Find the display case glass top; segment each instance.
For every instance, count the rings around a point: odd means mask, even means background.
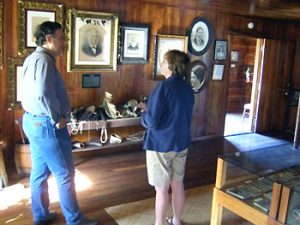
[[[259,176],[264,176],[293,167],[300,165],[300,151],[295,149],[292,144],[288,144],[284,145],[276,146],[256,150],[243,152],[239,152],[232,154],[226,154],[219,157],[224,160],[234,165],[244,169]],[[281,183],[281,180],[275,180],[279,183]],[[284,175],[290,175],[289,173]],[[285,183],[284,179],[283,183]]]

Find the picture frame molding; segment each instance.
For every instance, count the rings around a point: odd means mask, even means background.
[[[121,37],[120,46],[119,53],[120,51],[120,59],[119,59],[121,64],[147,64],[149,61],[149,57],[150,37],[150,32],[151,26],[150,24],[146,24],[140,23],[142,24],[134,23],[130,23],[124,22],[120,24],[120,33]],[[146,39],[143,47],[144,51],[144,53],[142,57],[126,57],[125,54],[125,36],[126,30],[144,31]]]
[[[27,47],[26,45],[27,35],[28,37],[27,30],[27,19],[28,19],[26,15],[27,10],[36,11],[54,12],[55,14],[55,21],[59,23],[63,26],[64,25],[63,20],[64,13],[63,12],[64,8],[64,4],[58,4],[42,2],[28,1],[18,0],[18,51],[18,55],[23,56],[23,55],[27,55],[32,52],[35,48],[33,47]]]
[[[3,3],[1,0],[0,5],[0,69],[3,69]]]
[[[68,72],[75,71],[117,71],[117,53],[118,49],[119,27],[119,18],[117,14],[112,13],[98,12],[88,11],[84,11],[73,9],[69,9],[68,12],[67,29],[68,39],[67,50],[68,48],[67,58]],[[91,65],[87,64],[83,65],[77,65],[75,64],[74,41],[75,43],[74,37],[76,34],[76,30],[74,29],[76,17],[83,19],[108,20],[112,20],[110,43],[110,48],[109,55],[110,53],[109,62],[107,65]]]
[[[213,37],[213,32],[212,27],[210,23],[206,18],[202,17],[196,17],[192,22],[192,23],[189,29],[188,30],[188,49],[193,55],[200,56],[207,52],[209,48],[211,45]],[[201,25],[198,25],[203,23],[205,25],[204,30],[207,31],[207,34],[205,35],[209,36],[205,39],[206,41],[204,47],[198,50],[194,48],[193,42],[194,32],[193,32],[197,25],[199,26]],[[199,28],[198,26],[197,30]],[[203,31],[203,26],[202,29]]]
[[[163,39],[166,40],[168,39],[173,40],[179,40],[183,41],[183,49],[176,49],[182,51],[183,51],[186,53],[187,53],[188,47],[188,36],[171,35],[157,34],[154,39],[154,62],[152,78],[155,80],[160,80],[164,79],[164,76],[160,74],[157,74],[158,66],[158,58],[161,56],[159,52],[161,50],[160,43]],[[172,50],[177,48],[173,48],[172,49],[168,49],[168,50]]]
[[[21,74],[17,74],[17,67],[22,67],[25,59],[24,57],[9,57],[8,60],[8,110],[21,109],[21,102],[19,101],[17,101],[17,77]]]

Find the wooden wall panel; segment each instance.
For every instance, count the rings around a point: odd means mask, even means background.
[[[191,7],[196,3],[191,0],[186,0],[186,3],[178,3],[176,8],[171,3],[167,6],[162,3],[151,2],[140,4],[140,1],[132,0],[103,0],[99,1],[85,0],[48,0],[47,2],[64,4],[66,10],[73,8],[80,10],[117,13],[120,17],[120,22],[151,23],[150,54],[149,63],[145,65],[118,65],[117,72],[102,72],[101,89],[81,89],[81,82],[82,72],[67,72],[66,52],[57,60],[57,64],[65,80],[72,106],[89,105],[93,104],[97,105],[102,102],[104,91],[112,92],[116,104],[123,103],[131,98],[138,98],[141,94],[148,95],[158,82],[152,80],[154,42],[155,34],[162,34],[185,35],[194,18],[198,16],[205,17],[212,24],[213,32],[213,42],[208,51],[202,56],[191,55],[192,60],[203,60],[209,68],[209,80],[206,86],[200,93],[195,95],[196,102],[193,115],[192,132],[192,137],[197,138],[210,135],[223,135],[229,77],[229,60],[224,61],[225,67],[224,77],[222,81],[211,81],[212,65],[217,62],[213,60],[214,44],[216,39],[226,40],[231,31],[252,35],[266,36],[274,38],[297,40],[300,36],[299,25],[288,21],[280,22],[273,20],[236,16],[224,12],[210,11],[215,7],[209,8],[206,4],[199,2],[199,8]],[[14,125],[14,119],[21,115],[21,111],[7,111],[7,57],[17,57],[17,20],[18,16],[17,7],[17,0],[4,0],[3,35],[4,67],[0,72],[1,76],[0,121],[0,126],[4,140],[8,143],[6,152],[13,152],[15,142],[19,137],[15,137],[16,129],[11,129]],[[255,21],[255,28],[252,32],[246,28],[249,21]],[[296,45],[297,50],[295,62],[300,60],[299,40]],[[295,76],[299,74],[299,69],[295,67]],[[299,85],[300,78],[295,78]]]

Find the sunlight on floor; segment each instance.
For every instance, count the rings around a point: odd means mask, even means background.
[[[30,187],[26,188],[23,184],[17,183],[19,184],[16,184],[0,190],[0,211],[8,208],[14,206],[23,205],[23,204],[27,205],[30,204]],[[86,190],[92,186],[93,182],[83,173],[76,169],[75,172],[75,186],[76,192],[80,192]],[[59,201],[59,197],[56,182],[53,176],[51,176],[48,180],[49,191],[49,195],[50,201],[51,203]]]
[[[251,126],[249,117],[246,117],[242,119],[242,114],[238,113],[228,113],[226,114],[225,125],[224,136],[225,136],[244,133],[251,132]]]

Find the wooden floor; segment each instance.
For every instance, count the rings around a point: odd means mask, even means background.
[[[148,185],[147,180],[145,162],[145,152],[140,149],[130,151],[109,153],[107,152],[90,153],[75,155],[76,169],[89,178],[93,185],[85,190],[77,193],[80,207],[83,213],[88,217],[99,219],[101,224],[112,225],[116,225],[116,222],[105,212],[104,208],[128,202],[144,199],[155,195],[153,188]],[[272,146],[276,141],[262,137],[248,134],[248,135],[241,135],[240,138],[234,137],[235,141],[240,140],[240,145],[234,145],[228,138],[209,139],[193,142],[187,159],[185,183],[186,188],[190,188],[206,184],[214,183],[216,168],[217,156],[221,154],[239,151],[247,151],[247,140],[248,136],[257,141],[251,141],[253,149],[253,142],[257,148]],[[22,203],[20,205],[12,206],[7,209],[0,211],[0,224],[7,224],[11,225],[20,224],[25,225],[32,224],[32,220],[30,208],[30,204]],[[59,214],[58,221],[54,224],[65,224],[58,202],[51,204],[51,210],[56,210]],[[19,182],[28,186],[28,177],[21,179],[13,179],[13,183]],[[244,147],[243,142],[246,143]],[[11,177],[14,177],[12,173]]]

